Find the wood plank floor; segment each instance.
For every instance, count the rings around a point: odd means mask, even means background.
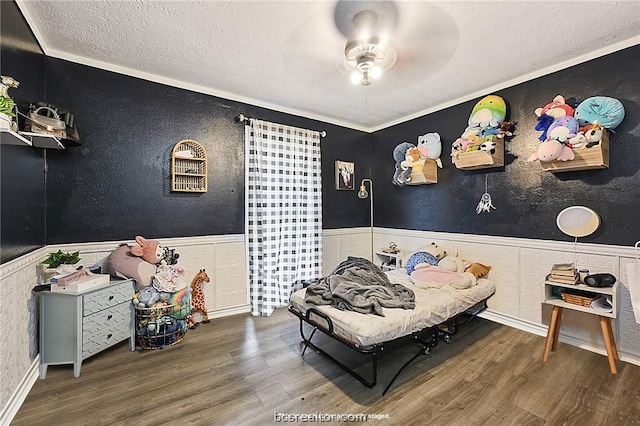
[[[381,393],[398,368],[417,351],[413,342],[388,346],[380,358],[378,386],[368,389],[320,355],[309,349],[302,359],[297,317],[280,308],[270,318],[259,318],[243,315],[214,320],[188,332],[182,343],[162,350],[130,352],[125,342],[85,361],[79,378],[73,378],[72,366],[50,366],[46,380],[38,380],[11,424],[18,425],[259,425],[275,423],[274,413],[305,414],[319,413],[381,415],[381,419],[369,418],[367,424],[410,425],[640,425],[640,367],[618,361],[619,375],[610,375],[606,357],[561,343],[546,364],[541,362],[545,338],[476,318],[447,344],[441,343],[428,355],[419,358],[404,371],[385,397]],[[355,366],[363,360],[336,347],[335,352],[344,353]],[[325,424],[342,424],[346,422],[321,422]]]

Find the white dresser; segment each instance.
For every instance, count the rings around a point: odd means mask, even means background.
[[[40,292],[40,378],[45,379],[48,365],[74,364],[74,377],[79,377],[83,360],[100,352],[105,349],[126,339],[130,338],[130,350],[135,350],[132,297],[135,292],[133,280],[112,281],[106,286],[92,289],[77,294],[61,292]]]

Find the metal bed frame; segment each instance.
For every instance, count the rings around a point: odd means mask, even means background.
[[[310,308],[304,313],[290,305],[288,310],[300,319],[299,325],[300,335],[304,344],[301,356],[303,357],[309,346],[332,361],[369,389],[375,387],[377,383],[378,363],[378,356],[384,349],[384,345],[390,341],[364,346],[348,340],[334,332],[333,322],[329,316],[315,308]],[[382,393],[383,397],[404,369],[421,355],[428,355],[433,347],[437,346],[439,339],[449,344],[451,337],[458,333],[459,329],[487,308],[487,301],[491,295],[463,312],[441,323],[392,340],[396,341],[408,338],[417,344],[419,349],[415,355],[401,366]],[[327,336],[341,343],[360,354],[370,357],[371,365],[371,371],[370,380],[364,377],[321,348],[311,341],[318,330]],[[313,327],[309,337],[305,335],[304,322]]]

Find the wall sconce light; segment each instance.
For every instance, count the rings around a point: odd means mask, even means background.
[[[373,183],[371,179],[367,178],[361,180],[360,188],[357,195],[361,199],[366,199],[368,196],[370,199],[370,234],[371,256],[370,261],[372,262],[374,261],[373,252],[374,254],[373,235],[374,220],[373,197]],[[366,190],[365,182],[369,182],[369,189],[370,193]]]

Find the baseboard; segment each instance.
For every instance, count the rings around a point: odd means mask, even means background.
[[[486,310],[478,315],[479,317],[527,332],[541,336],[546,338],[548,327],[516,318],[497,312]],[[559,341],[586,350],[606,356],[606,349],[596,347],[587,342],[561,332],[559,336]],[[632,354],[624,353],[618,350],[619,360],[621,361],[640,366],[640,359]],[[543,348],[541,346],[541,354]]]
[[[3,409],[0,415],[0,425],[5,426],[9,426],[22,404],[28,395],[32,387],[39,376],[39,369],[40,357],[38,354],[33,361],[29,369],[17,388],[14,391],[8,402]]]
[[[507,315],[487,309],[478,315],[479,317],[498,323],[505,325],[524,331],[541,336],[546,336],[547,331],[547,327]]]
[[[237,306],[219,309],[211,311],[208,311],[208,315],[210,319],[216,318],[220,318],[235,315],[248,313],[252,310],[249,304],[246,304]]]

